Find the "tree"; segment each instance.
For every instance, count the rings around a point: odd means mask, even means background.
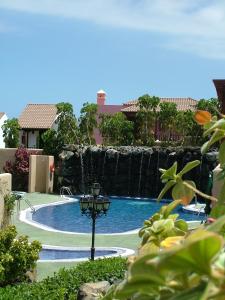
[[[81,114],[79,120],[79,126],[82,137],[82,142],[91,145],[95,143],[95,140],[93,136],[94,130],[96,127],[97,129],[97,112],[98,108],[97,104],[89,103],[84,103],[82,108],[81,110]]]
[[[177,105],[174,103],[167,102],[163,102],[159,104],[160,108],[159,115],[159,120],[163,130],[164,130],[167,135],[167,139],[170,140],[172,131],[174,131],[176,127],[176,120],[178,112],[177,109]]]
[[[58,140],[60,141],[62,145],[65,144],[70,144],[79,143],[79,131],[76,118],[73,112],[73,105],[67,102],[61,102],[56,105],[57,109],[58,118],[57,121],[58,124],[57,135]]]
[[[101,115],[100,117],[101,121],[99,127],[101,133],[103,137],[104,144],[119,145],[129,145],[133,143],[133,139],[134,139],[133,133],[134,125],[132,121],[128,121],[126,117],[122,112],[119,112],[114,115]]]
[[[152,97],[147,94],[138,98],[138,105],[140,109],[137,113],[136,117],[137,125],[137,130],[138,134],[137,135],[145,146],[151,144],[155,127],[155,124],[157,116],[157,108],[161,100],[157,97],[153,96]]]
[[[199,110],[204,110],[209,112],[214,115],[217,115],[219,110],[220,110],[220,104],[217,98],[211,98],[209,99],[200,99],[197,104],[196,108]]]
[[[61,102],[56,105],[57,109],[58,118],[57,119],[57,123],[58,127],[57,130],[53,129],[49,129],[42,134],[41,138],[43,142],[43,149],[45,154],[54,155],[56,159],[64,144],[70,144],[79,143],[79,131],[76,119],[73,113],[73,107],[71,103],[65,102]]]
[[[4,140],[6,147],[11,148],[17,148],[19,144],[19,124],[17,119],[15,118],[10,119],[6,120],[2,126]]]
[[[177,114],[175,122],[176,122],[175,127],[177,132],[181,135],[182,141],[183,144],[186,140],[189,144],[194,145],[201,144],[203,141],[203,131],[201,127],[195,122],[194,117],[194,112],[190,110],[186,110],[188,111],[179,111]]]

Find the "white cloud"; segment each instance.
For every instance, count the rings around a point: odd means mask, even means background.
[[[192,52],[202,56],[221,59],[225,59],[225,0],[12,0],[0,0],[0,8],[15,10],[23,12],[32,13],[44,14],[68,18],[80,19],[96,23],[102,25],[126,28],[136,30],[142,30],[164,34],[168,37],[164,40],[170,40],[166,46]]]

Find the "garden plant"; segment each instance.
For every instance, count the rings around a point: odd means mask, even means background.
[[[224,299],[225,291],[225,256],[224,247],[225,241],[224,237],[225,231],[225,143],[225,115],[218,119],[206,111],[197,111],[195,115],[196,122],[204,127],[204,137],[209,137],[208,141],[204,143],[201,149],[203,154],[215,143],[220,143],[218,159],[220,164],[221,171],[217,180],[222,180],[222,187],[217,199],[211,196],[203,193],[197,189],[194,182],[183,179],[183,175],[198,165],[199,161],[194,161],[187,164],[181,171],[177,173],[177,163],[167,170],[160,170],[162,174],[161,179],[165,186],[158,197],[159,201],[167,191],[172,189],[172,194],[173,202],[166,206],[163,206],[158,213],[154,214],[150,219],[145,221],[143,227],[139,232],[142,242],[137,255],[130,260],[127,274],[124,280],[118,286],[113,286],[104,298],[106,300],[112,299],[159,300],[169,299],[172,300],[220,300]],[[197,193],[211,202],[212,209],[211,214],[215,219],[210,218],[211,225],[208,221],[194,230],[188,230],[188,226],[186,222],[178,219],[178,214],[172,214],[173,208],[180,204],[186,205],[190,203]]]

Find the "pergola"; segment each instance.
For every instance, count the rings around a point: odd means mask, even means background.
[[[213,82],[215,86],[217,92],[218,98],[221,104],[221,111],[224,115],[225,113],[225,81],[224,79],[220,80],[222,79],[215,79],[217,80],[213,80]]]

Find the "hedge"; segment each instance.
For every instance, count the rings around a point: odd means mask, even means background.
[[[48,277],[40,282],[32,283],[25,283],[15,286],[8,286],[4,288],[0,288],[0,300],[10,300],[14,299],[19,300],[26,300],[30,299],[41,300],[76,300],[78,288],[84,283],[89,282],[95,282],[105,280],[111,283],[123,278],[126,268],[126,259],[120,257],[110,258],[100,259],[93,261],[88,261],[80,264],[70,269],[61,268],[53,277]]]

